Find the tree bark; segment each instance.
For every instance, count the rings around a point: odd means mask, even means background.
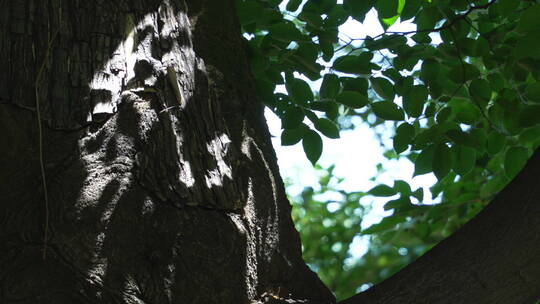
[[[537,149],[522,172],[480,213],[455,233],[437,245],[421,257],[390,278],[362,293],[340,302],[340,304],[389,303],[470,303],[531,304],[540,299],[540,192],[538,178],[540,170],[540,149]]]
[[[120,0],[112,1],[12,0],[0,2],[0,141],[3,145],[0,152],[0,303],[334,303],[334,297],[302,261],[299,238],[290,218],[290,210],[263,117],[263,108],[256,98],[234,11],[233,0]]]

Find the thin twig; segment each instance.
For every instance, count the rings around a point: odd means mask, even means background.
[[[42,180],[42,185],[44,190],[45,210],[44,237],[43,238],[44,243],[43,246],[43,260],[47,259],[46,258],[46,252],[48,239],[49,223],[49,206],[48,195],[45,171],[44,164],[43,141],[43,133],[41,116],[39,94],[39,83],[47,62],[52,45],[60,29],[57,29],[52,38],[49,39],[48,47],[47,47],[43,61],[38,71],[37,76],[35,82],[35,90],[36,114],[38,126],[38,136],[39,156],[40,168]]]

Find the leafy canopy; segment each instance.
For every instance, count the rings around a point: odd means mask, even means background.
[[[280,0],[237,0],[237,8],[246,41],[252,69],[260,98],[282,121],[282,145],[293,145],[301,142],[308,159],[315,164],[323,152],[322,136],[338,139],[339,131],[350,126],[350,118],[358,115],[373,126],[384,124],[393,126],[393,149],[384,154],[390,158],[409,158],[415,165],[415,175],[434,173],[438,181],[431,189],[432,195],[441,197],[441,204],[422,205],[423,194],[403,181],[396,181],[393,186],[379,185],[367,193],[344,193],[338,211],[328,213],[324,202],[314,199],[313,189],[296,198],[297,224],[303,234],[306,258],[332,287],[336,281],[349,289],[335,288],[338,297],[350,295],[363,283],[371,284],[387,276],[453,231],[476,213],[519,172],[540,141],[540,5],[536,1],[496,0],[345,0],[288,0],[284,11],[279,10]],[[358,231],[362,213],[357,201],[363,195],[391,197],[384,208],[394,213],[377,224],[363,231]],[[339,33],[339,26],[351,19],[363,22],[367,13],[374,9],[385,32],[375,37],[345,37]],[[362,262],[345,263],[352,238],[357,234],[371,235],[372,247]],[[415,23],[416,31],[394,32],[390,27],[399,20]],[[318,260],[312,252],[310,240],[317,240],[317,245],[324,251]],[[313,227],[312,219],[320,216],[333,222]],[[356,273],[347,283],[338,274]],[[325,247],[320,244],[322,235],[328,236]],[[278,85],[283,85],[287,94],[275,90]],[[381,271],[381,264],[390,267],[391,271]],[[320,87],[309,84],[320,79]],[[351,200],[356,202],[351,212]],[[329,168],[326,176],[333,176]]]

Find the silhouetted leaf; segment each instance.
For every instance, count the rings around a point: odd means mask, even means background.
[[[315,164],[321,156],[323,144],[320,135],[316,132],[312,130],[308,130],[304,135],[302,142],[304,151],[307,157],[313,165]]]

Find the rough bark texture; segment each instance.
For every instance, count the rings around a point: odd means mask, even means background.
[[[540,168],[540,149],[538,149],[523,170],[486,208],[454,234],[440,243],[424,255],[389,279],[347,300],[339,302],[341,304],[388,303],[468,303],[532,304],[540,298],[540,191],[538,179]]]
[[[118,0],[114,1],[50,0],[11,0],[0,2],[0,217],[0,303],[333,303],[334,298],[302,261],[298,236],[291,221],[290,211],[264,122],[262,107],[256,99],[231,1],[217,0]],[[44,167],[46,188],[40,168]],[[44,130],[40,135],[38,121]],[[46,248],[46,260],[41,259]]]

